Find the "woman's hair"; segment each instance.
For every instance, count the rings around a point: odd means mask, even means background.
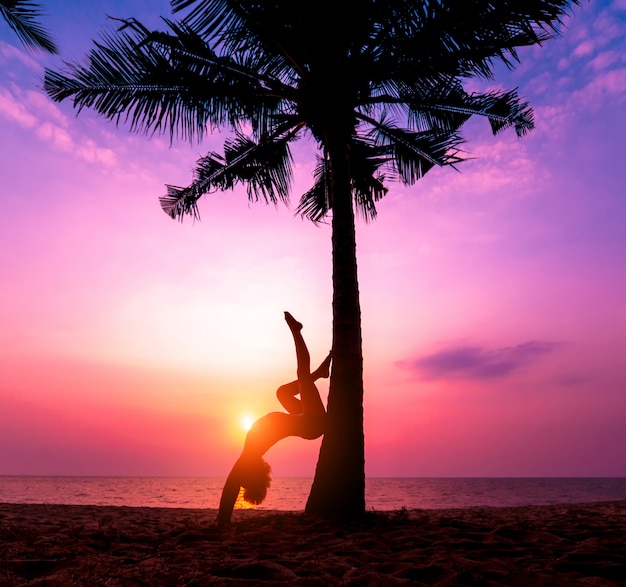
[[[264,459],[259,458],[247,463],[242,472],[242,477],[241,486],[244,488],[243,499],[250,504],[257,505],[261,504],[265,498],[271,482],[271,467]]]

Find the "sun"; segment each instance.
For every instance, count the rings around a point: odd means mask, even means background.
[[[246,431],[250,430],[254,422],[255,421],[253,417],[248,414],[240,416],[240,421],[242,428]]]

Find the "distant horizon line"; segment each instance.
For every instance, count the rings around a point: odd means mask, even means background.
[[[397,476],[366,475],[365,479],[419,479],[423,480],[434,479],[548,479],[626,479],[626,475],[553,475],[549,476],[535,475],[529,475],[498,476],[488,475],[466,476],[460,475],[438,476]],[[225,475],[118,475],[96,474],[40,474],[36,473],[22,474],[0,473],[0,478],[15,477],[76,478],[104,478],[145,479],[218,479],[225,478]],[[314,479],[314,476],[281,476],[273,476],[273,479]]]

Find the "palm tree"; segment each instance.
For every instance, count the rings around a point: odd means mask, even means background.
[[[182,22],[166,21],[168,32],[151,32],[134,19],[125,20],[117,33],[108,35],[91,51],[87,64],[71,64],[65,72],[46,71],[45,88],[54,100],[72,99],[76,109],[90,108],[115,121],[128,123],[135,132],[168,132],[171,138],[202,139],[204,132],[225,128],[231,130],[222,153],[211,152],[199,160],[192,184],[187,187],[169,186],[160,204],[172,218],[198,217],[198,199],[209,191],[229,189],[240,183],[247,185],[249,199],[276,203],[288,199],[291,176],[290,144],[306,135],[314,137],[319,156],[311,189],[301,196],[297,211],[316,223],[331,215],[333,271],[333,362],[328,403],[328,423],[306,511],[326,516],[356,517],[364,513],[363,368],[355,235],[355,211],[368,220],[376,217],[376,204],[387,192],[386,182],[395,180],[410,186],[433,167],[458,164],[462,159],[460,128],[473,114],[487,118],[494,133],[512,127],[520,137],[533,127],[532,110],[512,91],[467,92],[462,84],[469,78],[490,79],[497,61],[512,67],[518,58],[515,48],[540,43],[555,35],[572,0],[384,0],[343,0],[340,11],[336,0],[302,4],[286,0],[256,2],[249,0],[172,0],[174,11],[188,10]]]
[[[50,53],[57,53],[57,48],[53,40],[38,22],[37,19],[42,13],[40,9],[39,3],[28,0],[0,0],[0,13],[5,20],[17,35],[21,42],[28,48],[32,50],[37,49],[41,49]]]

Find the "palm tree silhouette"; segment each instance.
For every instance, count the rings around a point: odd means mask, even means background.
[[[484,0],[320,0],[312,4],[286,0],[255,2],[248,0],[172,0],[173,11],[188,10],[182,21],[166,20],[168,32],[150,31],[134,19],[124,20],[116,34],[108,34],[90,53],[88,65],[74,64],[62,72],[46,71],[45,90],[56,101],[72,98],[76,109],[90,108],[115,121],[128,122],[134,131],[169,133],[171,138],[201,140],[205,132],[225,127],[232,131],[222,153],[212,152],[199,160],[192,184],[187,187],[168,186],[161,207],[173,218],[198,217],[198,199],[207,192],[247,185],[249,199],[275,203],[288,200],[291,176],[290,143],[308,135],[314,138],[319,152],[312,188],[300,197],[298,212],[316,223],[331,216],[333,271],[333,362],[328,403],[328,426],[322,445],[307,512],[329,516],[356,517],[365,512],[364,482],[363,390],[361,326],[355,242],[355,211],[368,220],[376,217],[376,204],[386,193],[388,180],[410,185],[435,166],[453,165],[462,161],[460,128],[473,114],[487,118],[494,133],[512,127],[520,137],[533,127],[531,108],[513,91],[467,92],[462,83],[469,78],[491,79],[496,61],[512,67],[517,60],[516,47],[538,44],[554,35],[572,0],[510,0],[499,2]]]
[[[0,0],[0,13],[7,23],[17,35],[21,42],[28,48],[32,50],[37,49],[41,49],[50,53],[57,53],[57,48],[54,42],[50,36],[38,22],[38,18],[42,13],[40,9],[39,3],[28,0]]]

